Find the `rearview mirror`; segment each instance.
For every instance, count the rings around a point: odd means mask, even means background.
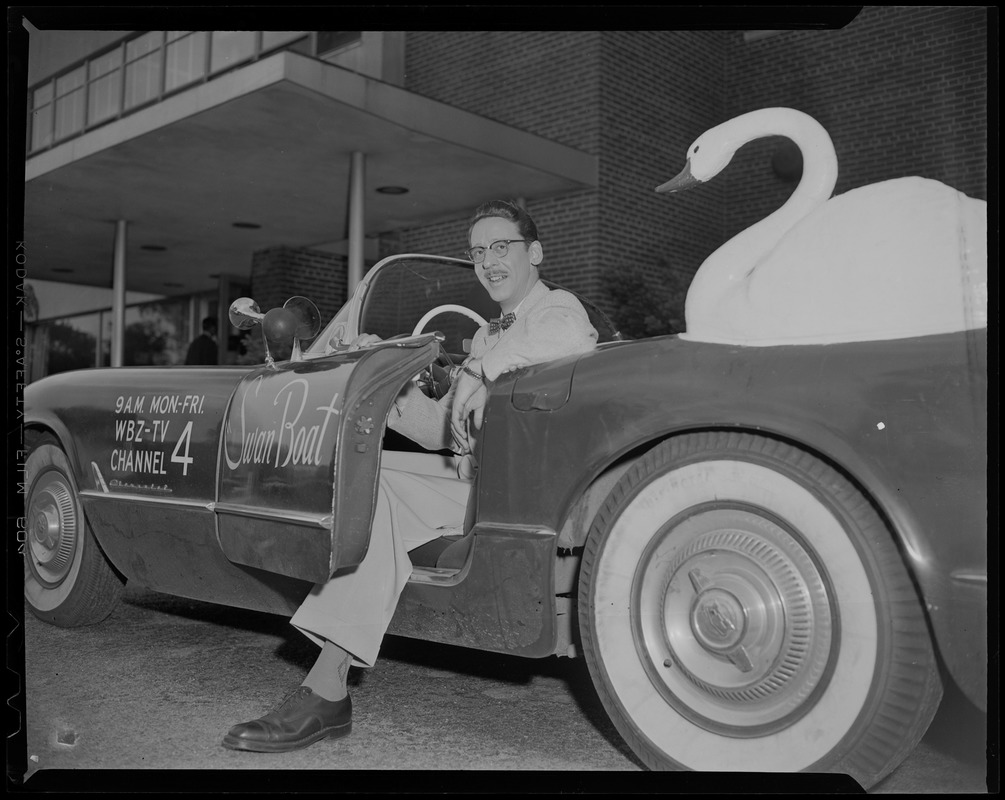
[[[258,324],[263,320],[264,316],[260,311],[258,304],[248,297],[240,297],[231,304],[229,311],[229,319],[231,324],[235,327],[241,330],[247,330]]]

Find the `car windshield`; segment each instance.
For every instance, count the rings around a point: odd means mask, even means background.
[[[362,307],[358,326],[347,315],[348,306],[341,311],[309,349],[313,352],[323,352],[334,337],[346,341],[361,332],[375,334],[384,339],[401,334],[412,334],[420,320],[437,306],[452,305],[466,307],[486,320],[498,313],[498,309],[476,278],[470,263],[453,259],[425,257],[403,257],[386,263],[368,277],[362,293]],[[461,313],[447,310],[430,317],[423,326],[423,331],[440,331],[445,335],[444,350],[458,356],[466,351],[465,342],[473,336],[479,324]]]

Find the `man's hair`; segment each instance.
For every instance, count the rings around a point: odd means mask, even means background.
[[[536,225],[526,210],[514,203],[502,200],[494,200],[479,206],[474,213],[469,225],[469,235],[475,224],[481,219],[493,217],[503,218],[515,224],[522,238],[528,241],[538,240],[538,233]]]
[[[215,317],[211,316],[206,316],[202,321],[202,331],[208,331],[213,330],[214,332],[217,328],[217,321]]]

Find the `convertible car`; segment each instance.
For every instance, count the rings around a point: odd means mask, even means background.
[[[395,395],[412,380],[429,394],[442,395],[476,328],[493,312],[469,262],[424,254],[388,257],[369,271],[343,309],[322,330],[312,303],[300,297],[263,315],[248,298],[231,308],[235,325],[260,325],[270,353],[262,366],[91,369],[45,378],[25,390],[26,486],[25,600],[32,613],[51,624],[70,627],[98,623],[110,613],[126,580],[167,594],[290,616],[314,583],[359,563],[367,551],[379,470],[389,467],[471,483],[465,525],[411,552],[414,568],[390,626],[396,635],[528,657],[584,656],[603,705],[640,762],[655,769],[837,772],[871,787],[897,766],[922,737],[950,680],[979,708],[987,708],[987,312],[926,329],[933,316],[921,311],[922,327],[880,336],[787,335],[782,314],[750,314],[751,325],[775,325],[759,343],[753,330],[712,330],[714,304],[701,301],[714,282],[699,274],[687,299],[697,325],[683,335],[624,340],[599,309],[584,300],[600,339],[595,351],[507,373],[491,384],[474,460],[425,451],[389,430],[386,419]],[[384,340],[357,350],[348,346],[361,331]],[[744,293],[753,301],[770,296],[761,286]]]
[[[606,708],[639,758],[653,768],[841,771],[869,786],[900,762],[923,733],[941,698],[941,672],[983,706],[986,681],[986,377],[986,329],[881,342],[753,348],[690,341],[674,336],[625,342],[589,303],[601,342],[594,352],[506,374],[491,387],[465,529],[412,552],[414,570],[390,627],[393,634],[532,657],[585,655]],[[400,255],[374,266],[345,307],[309,345],[259,367],[184,367],[90,370],[52,376],[29,386],[25,392],[27,457],[25,599],[34,615],[59,626],[94,624],[109,615],[126,579],[164,593],[290,616],[312,584],[360,561],[366,552],[378,470],[384,465],[460,480],[456,455],[424,452],[386,427],[385,418],[396,392],[411,379],[439,393],[487,309],[471,264],[447,258]],[[274,350],[286,331],[311,334],[309,304],[297,301],[263,316],[247,303],[234,314],[243,325],[259,316]],[[345,346],[362,330],[393,338],[355,352]]]

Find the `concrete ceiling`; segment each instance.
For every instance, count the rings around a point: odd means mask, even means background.
[[[277,245],[343,248],[347,230],[351,152],[366,154],[365,227],[366,236],[465,215],[480,202],[497,196],[535,198],[596,186],[596,159],[580,152],[331,65],[290,53],[280,53],[105,125],[29,159],[26,165],[25,239],[31,246],[31,278],[110,286],[115,220],[127,219],[127,288],[132,291],[179,294],[215,288],[218,273],[248,277],[254,251]],[[380,194],[378,186],[407,186],[408,194]],[[233,227],[237,222],[261,225],[255,229]]]

